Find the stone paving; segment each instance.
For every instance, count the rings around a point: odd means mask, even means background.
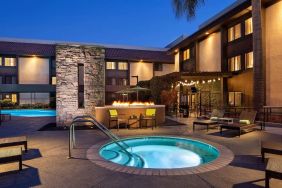
[[[86,158],[86,153],[89,148],[97,143],[108,140],[102,133],[97,130],[83,130],[77,131],[77,149],[73,150],[74,159],[67,159],[68,151],[68,131],[35,131],[42,126],[55,120],[50,118],[19,118],[8,122],[4,122],[0,128],[0,137],[9,136],[20,135],[24,134],[28,136],[29,150],[27,154],[25,154],[23,163],[24,167],[23,171],[17,172],[17,164],[0,165],[0,187],[86,187],[172,187],[218,187],[222,188],[231,187],[264,187],[264,165],[261,161],[260,154],[260,140],[270,140],[282,142],[282,136],[278,134],[273,134],[269,132],[259,131],[255,131],[247,134],[243,134],[240,138],[235,136],[237,132],[229,131],[225,131],[222,137],[217,129],[213,129],[208,132],[203,127],[199,127],[193,134],[191,127],[191,118],[187,123],[188,125],[160,127],[154,130],[148,129],[139,129],[112,131],[122,137],[141,135],[173,135],[190,138],[203,139],[223,145],[231,150],[235,156],[234,160],[228,165],[217,170],[196,174],[173,176],[149,176],[135,175],[119,172],[112,171],[94,164]],[[271,187],[282,187],[282,182],[278,180],[271,180]]]

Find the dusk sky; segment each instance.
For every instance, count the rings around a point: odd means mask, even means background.
[[[191,21],[187,21],[184,17],[180,19],[175,17],[172,6],[172,0],[8,0],[1,1],[0,22],[0,37],[33,39],[67,41],[96,43],[117,44],[154,47],[163,47],[183,34],[188,35],[196,31],[199,25],[235,1],[236,0],[206,0],[204,4],[198,10],[195,18]]]

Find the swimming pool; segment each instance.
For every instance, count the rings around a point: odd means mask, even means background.
[[[4,114],[10,114],[11,116],[28,117],[51,117],[56,116],[56,110],[51,110],[35,109],[14,109],[10,110],[1,110],[1,113]]]
[[[133,167],[141,168],[160,169],[175,169],[192,167],[196,167],[200,165],[209,163],[213,161],[219,157],[219,151],[213,146],[203,142],[195,140],[183,138],[175,137],[153,136],[148,137],[139,137],[135,138],[123,139],[121,143],[126,149],[130,154],[120,148],[117,144],[112,142],[105,145],[100,148],[99,153],[101,157],[111,162],[126,166]]]

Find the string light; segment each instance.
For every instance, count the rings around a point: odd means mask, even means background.
[[[179,87],[180,85],[185,86],[192,86],[198,84],[202,84],[216,82],[217,80],[219,81],[222,79],[218,77],[216,81],[216,79],[203,80],[199,80],[195,81],[191,80],[189,83],[188,80],[184,80],[184,82],[182,81],[178,81],[176,85],[176,87]],[[172,87],[173,89],[173,84]]]

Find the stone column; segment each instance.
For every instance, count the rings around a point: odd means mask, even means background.
[[[63,126],[69,126],[70,121],[76,116],[81,115],[85,115],[89,114],[94,115],[96,105],[97,106],[103,106],[105,101],[105,50],[102,48],[94,46],[66,45],[62,44],[56,46],[56,76],[57,80],[56,91],[56,100],[57,120],[57,124]],[[84,64],[84,108],[78,108],[78,64]]]
[[[265,65],[264,44],[264,19],[261,0],[252,0],[252,7],[253,29],[253,45],[254,61],[253,76],[254,80],[253,85],[254,83],[253,92],[253,103],[255,108],[258,109],[264,105],[265,105]]]

